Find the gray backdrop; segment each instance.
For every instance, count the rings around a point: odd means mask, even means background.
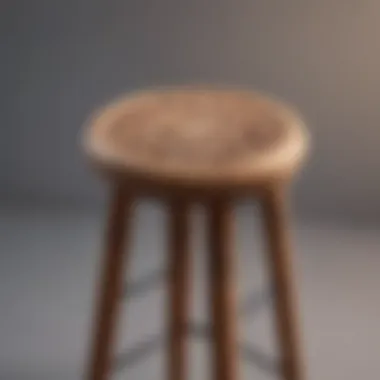
[[[295,198],[300,211],[306,215],[340,218],[349,221],[376,219],[380,214],[380,105],[380,3],[376,0],[286,0],[194,0],[190,1],[170,0],[151,1],[104,0],[26,1],[2,1],[0,80],[1,85],[0,186],[2,200],[8,204],[12,202],[95,205],[102,199],[102,188],[84,163],[78,143],[78,132],[89,111],[125,91],[147,85],[198,82],[218,82],[244,85],[278,95],[300,108],[308,122],[314,138],[314,151],[308,166],[298,184]]]

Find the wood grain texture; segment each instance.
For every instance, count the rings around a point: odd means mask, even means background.
[[[235,253],[232,248],[233,238],[233,223],[230,204],[225,201],[218,201],[208,205],[208,227],[209,263],[210,297],[213,346],[213,379],[218,380],[237,380],[238,376],[238,363],[237,340],[236,283],[234,276],[234,259]]]
[[[187,334],[188,317],[190,302],[190,286],[189,282],[191,269],[189,240],[190,218],[190,212],[189,205],[183,201],[172,201],[170,206],[169,215],[169,294],[168,320],[169,322],[168,329],[168,380],[185,380],[187,371],[186,348],[187,344],[186,340]]]
[[[179,186],[193,185],[206,186],[224,185],[236,186],[266,181],[289,176],[299,164],[306,150],[307,140],[303,124],[297,114],[287,106],[270,98],[249,91],[194,87],[184,87],[135,93],[113,103],[99,112],[90,120],[86,129],[84,143],[87,154],[96,165],[106,171],[133,180],[150,180],[158,185],[167,182],[173,182]]]
[[[101,272],[100,285],[97,297],[97,309],[95,314],[93,340],[91,347],[91,353],[87,378],[89,380],[108,380],[111,376],[113,348],[114,344],[117,321],[118,307],[121,297],[123,285],[124,262],[126,258],[127,254],[124,250],[124,244],[126,239],[128,218],[127,214],[130,206],[130,200],[126,195],[121,187],[117,187],[111,199],[107,229],[105,249]]]
[[[294,279],[292,257],[289,239],[288,223],[286,213],[284,190],[280,187],[276,187],[269,192],[262,202],[262,207],[265,230],[267,236],[268,252],[270,268],[275,290],[275,316],[277,335],[279,341],[280,355],[281,356],[280,363],[281,374],[285,380],[305,380],[304,367],[303,359],[301,354],[298,312]]]

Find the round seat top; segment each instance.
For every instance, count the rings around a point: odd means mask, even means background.
[[[84,145],[87,153],[95,164],[110,174],[121,176],[126,179],[157,184],[162,183],[169,183],[180,186],[248,186],[264,181],[277,179],[290,176],[298,166],[306,150],[306,134],[301,120],[290,108],[270,98],[248,91],[201,88],[172,88],[137,92],[116,101],[98,112],[91,120],[85,131]]]

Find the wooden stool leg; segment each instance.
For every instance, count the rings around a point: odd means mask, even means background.
[[[285,195],[282,187],[274,190],[265,197],[263,201],[263,211],[264,223],[267,235],[269,254],[269,262],[274,282],[275,294],[276,329],[279,341],[281,357],[281,371],[282,375],[285,380],[304,380],[303,367],[301,357],[298,326],[295,289],[292,268],[292,262],[291,251],[289,245],[288,228],[286,224],[286,210],[284,197]]]
[[[124,249],[124,240],[126,227],[126,213],[129,206],[127,197],[121,188],[117,188],[112,198],[109,213],[109,218],[107,227],[106,244],[102,268],[100,288],[97,302],[98,302],[95,320],[94,331],[88,375],[88,380],[105,380],[110,378],[110,374],[112,362],[112,348],[114,343],[118,304],[120,300],[123,283],[123,271],[124,267],[123,262],[125,258]]]
[[[237,380],[237,349],[236,318],[235,283],[233,275],[234,271],[234,253],[232,249],[232,223],[231,206],[226,202],[221,201],[209,205],[208,233],[209,255],[210,296],[212,326],[214,363],[213,376],[214,380]]]
[[[190,261],[189,238],[189,231],[190,211],[187,203],[175,201],[171,203],[169,218],[169,299],[168,316],[169,322],[168,331],[169,335],[168,344],[168,380],[185,380],[187,368],[185,356],[186,354],[186,341],[189,303],[190,299],[189,278],[191,262]]]

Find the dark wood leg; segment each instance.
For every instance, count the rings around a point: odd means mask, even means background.
[[[211,295],[210,299],[211,309],[214,367],[213,379],[217,380],[236,380],[238,375],[237,358],[236,311],[234,267],[234,253],[232,248],[233,238],[231,206],[227,202],[221,201],[212,203],[208,207],[208,221],[209,267],[210,285]]]
[[[185,380],[187,368],[186,363],[186,342],[188,315],[190,298],[189,279],[191,263],[189,245],[190,210],[188,204],[180,201],[178,202],[173,201],[170,208],[169,221],[169,305],[168,309],[169,315],[168,338],[168,380]]]
[[[280,349],[281,359],[281,374],[285,380],[305,380],[302,363],[299,332],[299,323],[297,317],[296,299],[291,252],[289,241],[285,202],[285,195],[282,188],[278,188],[273,190],[264,197],[262,204],[265,230],[267,234],[267,241],[269,253],[269,262],[275,289],[275,300],[276,326]]]
[[[104,380],[109,379],[111,374],[113,346],[117,321],[118,304],[120,300],[123,283],[123,273],[124,267],[123,263],[125,258],[124,247],[124,243],[126,231],[127,218],[126,214],[130,205],[130,201],[127,197],[122,188],[117,188],[113,194],[110,206],[104,257],[101,269],[101,279],[99,291],[97,298],[98,303],[94,322],[94,330],[88,374],[87,380]]]

